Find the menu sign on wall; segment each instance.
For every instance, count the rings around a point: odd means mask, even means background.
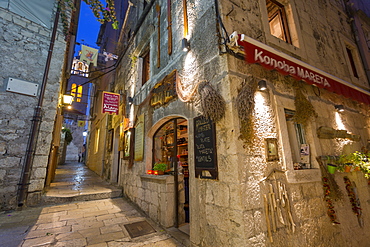
[[[134,160],[137,161],[141,161],[143,160],[144,150],[144,114],[143,114],[138,117],[138,120],[135,127],[135,139],[134,156]]]
[[[202,116],[194,118],[194,143],[195,173],[196,177],[215,179],[217,179],[218,175],[217,159],[216,144],[215,124],[209,119]]]
[[[106,113],[118,115],[119,111],[120,94],[119,96],[119,94],[103,91],[102,113]]]

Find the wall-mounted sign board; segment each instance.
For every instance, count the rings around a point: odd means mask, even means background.
[[[212,179],[218,179],[218,174],[216,142],[216,137],[215,124],[211,120],[201,116],[194,118],[194,147],[195,169],[195,175],[196,177]]]
[[[39,94],[38,93],[39,84],[18,79],[9,77],[5,79],[6,91],[35,97]]]

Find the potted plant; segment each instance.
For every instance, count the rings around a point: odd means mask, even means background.
[[[327,162],[327,167],[328,171],[330,174],[334,174],[338,167],[337,164],[337,158],[334,156],[326,156]]]
[[[353,153],[352,152],[351,156],[354,164],[357,168],[363,172],[366,178],[370,178],[370,164],[369,157],[370,153],[366,153],[357,151]]]
[[[338,170],[342,172],[346,172],[348,173],[352,171],[353,171],[354,168],[352,158],[348,155],[340,155],[338,159],[337,166],[338,164]]]
[[[165,163],[155,163],[153,169],[154,170],[156,175],[163,175],[164,173],[167,169],[167,164]]]

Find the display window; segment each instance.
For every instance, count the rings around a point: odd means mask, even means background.
[[[187,124],[187,120],[180,118],[176,118],[178,119],[173,119],[164,124],[155,134],[153,138],[153,167],[157,164],[161,163],[166,164],[166,172],[170,173],[175,171],[175,165],[177,165],[180,172],[187,171],[188,161],[188,139]]]

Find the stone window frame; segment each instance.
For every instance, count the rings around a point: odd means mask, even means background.
[[[140,70],[141,78],[141,86],[142,86],[150,80],[150,74],[151,70],[150,68],[151,64],[150,60],[151,56],[150,55],[150,50],[148,46],[140,56],[141,64],[141,72]]]
[[[316,182],[321,181],[321,172],[319,168],[319,165],[314,157],[317,157],[317,151],[316,147],[320,146],[315,137],[315,124],[312,122],[307,126],[305,134],[306,141],[310,146],[310,158],[311,169],[294,170],[294,165],[290,142],[289,138],[285,138],[290,135],[288,135],[288,129],[286,121],[285,113],[285,109],[295,110],[294,101],[292,98],[285,97],[280,95],[274,95],[273,100],[275,107],[277,128],[279,132],[278,144],[281,148],[282,156],[283,170],[286,170],[286,175],[288,183],[299,183]]]
[[[346,37],[342,35],[340,35],[340,39],[342,40],[342,51],[344,58],[345,62],[345,66],[348,72],[344,74],[348,76],[347,77],[349,82],[353,82],[355,84],[359,86],[363,86],[368,87],[368,85],[365,72],[359,52],[355,43],[351,40]],[[352,57],[352,61],[357,71],[358,77],[355,76],[352,69],[351,64],[351,60],[348,55],[347,49],[349,49],[351,53]]]
[[[283,40],[272,35],[270,31],[269,19],[268,17],[266,0],[262,0],[260,7],[262,24],[265,31],[266,44],[270,45],[271,44],[282,48],[286,50],[294,53],[300,56],[303,56],[304,45],[301,31],[299,23],[297,11],[295,3],[289,0],[275,0],[284,6],[290,37],[291,43],[288,43]]]
[[[270,28],[270,33],[288,43],[292,44],[292,42],[290,36],[289,26],[287,20],[287,16],[285,12],[285,8],[282,4],[275,0],[266,0],[267,9],[269,26]],[[271,24],[274,20],[278,20],[279,31],[281,32],[281,37],[279,37],[273,34],[274,32],[273,28],[272,28]]]

